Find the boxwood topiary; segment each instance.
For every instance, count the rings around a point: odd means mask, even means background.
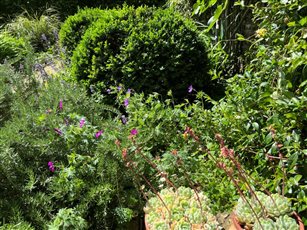
[[[109,10],[105,10],[106,14],[110,15],[110,17],[103,17],[96,21],[85,33],[80,43],[75,50],[72,57],[72,74],[74,78],[84,83],[87,87],[91,85],[95,84],[101,88],[114,84],[115,76],[121,75],[121,64],[118,58],[121,48],[123,45],[125,40],[128,36],[134,25],[133,21],[135,20],[136,11],[131,7],[124,7],[123,9],[117,10],[117,13],[111,14]],[[146,8],[140,8],[138,11],[138,18],[142,18],[143,13],[146,13]]]
[[[154,12],[152,17],[145,23],[140,22],[134,28],[130,36],[126,39],[125,44],[122,48],[120,56],[120,62],[123,63],[122,68],[123,78],[117,80],[125,84],[127,88],[132,88],[139,92],[144,91],[145,93],[158,92],[164,96],[171,88],[175,98],[181,98],[186,95],[188,86],[192,84],[195,88],[200,89],[207,85],[210,79],[208,73],[208,60],[204,43],[201,39],[194,23],[188,19],[170,9],[166,10],[159,9]]]
[[[62,47],[66,49],[67,53],[70,54],[76,47],[80,41],[85,32],[92,23],[102,17],[107,17],[111,14],[107,13],[110,11],[104,11],[100,9],[85,9],[80,11],[76,14],[69,17],[67,19],[62,26],[60,31],[59,34],[59,41]]]
[[[164,95],[171,89],[175,98],[181,98],[187,94],[187,88],[191,84],[198,89],[203,89],[206,84],[206,88],[210,79],[208,73],[208,61],[205,44],[200,37],[195,24],[190,20],[177,13],[170,9],[165,10],[143,7],[135,9],[129,8],[122,10],[121,16],[108,21],[104,19],[93,23],[74,52],[72,59],[72,74],[77,80],[81,80],[88,86],[95,84],[105,88],[115,84],[122,84],[139,92],[143,91],[145,93],[157,92]]]

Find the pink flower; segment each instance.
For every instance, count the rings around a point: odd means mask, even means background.
[[[191,84],[188,88],[188,93],[191,93],[193,90],[193,86]]]
[[[59,102],[59,110],[63,110],[63,101],[61,99]]]
[[[79,127],[82,128],[83,127],[85,123],[85,119],[83,117],[80,121]]]
[[[48,164],[49,170],[52,172],[56,171],[55,170],[54,165],[52,161],[49,161]]]
[[[137,129],[132,129],[130,133],[132,136],[133,134],[133,136],[138,134],[138,133]]]
[[[99,138],[104,131],[102,130],[98,130],[100,131],[96,132],[95,137],[97,140]]]

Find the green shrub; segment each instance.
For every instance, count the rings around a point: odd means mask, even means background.
[[[24,97],[15,97],[11,107],[11,118],[0,130],[0,150],[1,154],[0,175],[0,215],[6,223],[17,223],[26,221],[37,229],[44,229],[47,225],[64,227],[85,229],[85,221],[90,229],[103,229],[130,221],[139,210],[139,195],[135,190],[129,174],[125,173],[120,157],[117,153],[115,144],[116,136],[125,135],[119,119],[108,119],[110,112],[103,112],[106,107],[95,102],[91,99],[87,98],[85,90],[76,85],[63,82],[59,77],[48,81],[43,85],[37,85],[26,92],[22,91]],[[119,212],[120,218],[112,218],[119,209],[118,208],[133,210],[133,215],[129,212]]]
[[[111,11],[105,11],[98,9],[85,9],[80,11],[76,14],[67,18],[63,25],[62,24],[61,29],[59,33],[59,41],[62,47],[66,49],[67,54],[69,54],[76,48],[85,32],[92,23],[102,17],[110,17]]]
[[[16,58],[20,53],[20,55],[25,54],[26,44],[26,43],[23,38],[16,38],[12,36],[7,33],[3,32],[4,33],[0,33],[0,63],[2,63],[5,61],[3,60],[8,60],[14,58]]]
[[[63,229],[79,229],[77,230],[87,229],[87,224],[85,220],[80,216],[76,212],[75,210],[70,208],[68,209],[64,208],[66,209],[60,209],[51,225],[48,226],[48,229],[52,230]]]
[[[83,39],[77,47],[72,58],[72,74],[74,78],[82,82],[88,87],[94,84],[99,85],[103,88],[109,87],[116,84],[122,84],[129,88],[133,88],[135,91],[149,93],[155,91],[165,96],[170,89],[172,90],[175,98],[181,98],[186,95],[188,86],[192,84],[197,89],[210,88],[210,78],[208,74],[208,59],[206,53],[206,48],[203,41],[200,37],[194,24],[189,20],[176,13],[172,10],[167,10],[147,8],[139,8],[133,11],[130,7],[122,10],[122,16],[109,21],[104,20],[100,20],[94,23],[84,35]]]
[[[0,225],[0,230],[34,230],[33,226],[32,228],[31,225],[25,222],[20,222],[16,224],[5,224],[1,226]]]

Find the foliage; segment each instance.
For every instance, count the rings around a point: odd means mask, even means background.
[[[146,219],[149,229],[180,229],[186,227],[193,227],[190,229],[197,229],[201,228],[208,229],[219,229],[217,220],[211,213],[211,211],[207,204],[211,201],[202,193],[195,193],[191,188],[180,187],[176,190],[168,189],[161,190],[158,195],[149,199],[145,208]]]
[[[292,215],[292,210],[291,203],[289,199],[278,194],[267,195],[263,193],[259,192],[255,192],[251,198],[247,198],[243,199],[240,197],[237,205],[235,211],[236,216],[240,222],[249,225],[255,223],[254,229],[299,229],[299,226],[294,219],[289,216]]]
[[[55,218],[52,224],[48,226],[48,228],[49,230],[68,229],[79,229],[77,230],[86,229],[87,224],[84,219],[76,214],[76,212],[72,209],[60,209]]]
[[[6,24],[4,28],[5,31],[18,39],[24,39],[30,42],[30,44],[34,47],[35,51],[45,51],[49,49],[53,45],[54,45],[57,40],[58,33],[58,29],[60,24],[59,19],[57,15],[53,9],[47,9],[45,14],[32,16],[27,12],[17,17],[11,22]]]
[[[3,230],[34,230],[34,228],[32,228],[30,224],[25,222],[19,222],[21,223],[13,224],[6,224],[2,226],[0,226],[0,229]]]
[[[3,126],[5,122],[6,121],[10,119],[10,109],[12,101],[13,93],[12,88],[8,87],[7,86],[7,82],[10,80],[4,75],[4,71],[9,71],[11,70],[7,68],[3,68],[5,67],[1,65],[0,68],[0,93],[1,91],[0,98],[0,127],[4,127]]]
[[[181,104],[174,107],[172,99],[168,99],[164,102],[160,100],[160,96],[156,93],[147,97],[143,95],[127,93],[122,89],[119,93],[118,101],[122,106],[126,100],[129,104],[125,106],[128,120],[125,124],[128,130],[136,129],[139,132],[132,138],[121,139],[121,149],[127,168],[131,171],[138,182],[138,188],[142,190],[142,186],[146,187],[145,191],[149,190],[152,191],[151,187],[158,188],[162,188],[171,184],[176,187],[185,186],[202,190],[213,202],[211,207],[213,212],[224,211],[232,208],[233,203],[237,198],[234,186],[229,181],[223,171],[216,167],[215,162],[203,154],[195,141],[189,138],[185,132],[187,125],[197,126],[202,122],[200,114],[194,116],[195,110],[204,112],[203,105],[201,102],[194,104]],[[150,186],[146,181],[150,181]]]
[[[86,30],[90,27],[93,22],[98,20],[100,18],[104,17],[109,18],[113,11],[104,11],[100,9],[83,9],[85,10],[81,10],[76,14],[69,17],[65,20],[64,24],[62,24],[59,34],[59,41],[61,45],[66,50],[67,54],[71,54],[75,49],[81,40]]]
[[[16,72],[12,66],[8,64],[2,64],[0,67],[0,80],[1,84],[0,105],[1,110],[0,115],[0,127],[4,126],[5,122],[9,121],[14,113],[13,110],[14,105],[14,101],[22,101],[28,97],[32,93],[32,89],[36,87],[36,83],[32,76],[27,75],[26,72],[22,72],[20,71]]]
[[[210,82],[210,77],[208,73],[209,63],[206,53],[206,48],[204,42],[200,37],[194,24],[189,20],[176,13],[171,10],[140,8],[134,10],[130,8],[124,8],[122,17],[118,19],[115,18],[109,22],[105,20],[100,20],[94,23],[84,35],[82,40],[74,52],[72,59],[72,74],[74,78],[82,82],[88,87],[93,84],[98,85],[104,89],[111,86],[121,84],[138,92],[158,92],[165,97],[168,91],[172,90],[175,98],[181,98],[185,93],[189,85],[193,84],[193,86],[199,89],[204,89],[208,92],[212,92]]]
[[[269,205],[265,217],[287,213],[290,206],[306,221],[307,202],[306,193],[307,116],[306,41],[306,4],[298,1],[267,0],[249,6],[259,27],[252,37],[248,38],[238,34],[238,40],[251,44],[248,54],[249,63],[242,72],[227,80],[226,96],[218,101],[201,91],[203,85],[185,78],[195,71],[200,74],[208,75],[201,69],[209,63],[195,50],[187,48],[189,44],[211,43],[206,33],[199,35],[194,24],[171,10],[152,9],[145,7],[136,9],[128,7],[118,10],[103,11],[113,15],[98,20],[84,32],[83,38],[74,52],[72,73],[88,87],[92,94],[98,88],[108,89],[107,93],[95,92],[90,99],[85,89],[75,84],[66,82],[59,78],[38,81],[32,74],[33,61],[15,71],[7,64],[0,66],[0,126],[0,186],[0,212],[2,228],[15,229],[19,227],[43,229],[47,226],[59,227],[102,229],[121,227],[137,215],[149,193],[165,188],[185,186],[204,193],[213,202],[208,205],[213,213],[231,209],[240,192],[242,204],[242,192],[258,190],[281,194],[289,198],[286,202],[278,195],[272,195],[279,207],[278,214],[267,197],[261,202]],[[188,71],[178,62],[187,63],[182,57],[188,57],[188,50],[203,66]],[[214,60],[216,66],[223,62],[222,43],[218,43],[207,55]],[[101,104],[112,91],[116,93],[117,100],[113,107]],[[276,218],[276,223],[293,225],[293,221],[284,216]],[[194,102],[176,103],[180,93],[180,98],[197,98]],[[274,225],[273,221],[264,218],[261,223],[269,228]],[[180,67],[177,71],[162,68],[166,62],[171,67]],[[164,60],[164,54],[171,57],[174,66]],[[216,9],[220,9],[218,1],[210,1]],[[165,81],[159,82],[162,77],[170,79],[169,86]],[[252,213],[244,207],[245,218]],[[25,30],[21,30],[26,38],[31,41]],[[207,110],[206,103],[210,103],[214,106]],[[150,92],[160,90],[161,95]],[[173,51],[178,51],[175,57],[171,55]],[[213,72],[217,77],[223,72]],[[14,40],[3,39],[17,42],[15,33]],[[4,32],[1,36],[11,36]],[[187,42],[186,46],[178,41]],[[180,47],[185,47],[181,54]],[[136,94],[143,91],[147,94]]]
[[[16,58],[19,55],[25,55],[26,49],[26,43],[23,38],[16,38],[8,34],[8,33],[3,32],[1,33],[0,34],[0,63],[3,63],[6,59],[6,61],[10,59]]]
[[[131,179],[122,170],[121,162],[116,154],[115,135],[121,133],[119,120],[106,120],[110,115],[110,110],[106,111],[104,106],[96,103],[91,99],[87,98],[85,91],[78,86],[66,83],[59,79],[54,79],[28,89],[24,98],[17,98],[11,106],[11,118],[0,130],[1,165],[0,170],[1,195],[0,204],[1,215],[7,222],[12,224],[26,221],[36,228],[42,229],[50,222],[50,226],[67,225],[75,229],[76,225],[85,226],[78,220],[82,218],[88,223],[88,227],[94,229],[108,228],[116,225],[115,212],[119,207],[134,210],[133,216],[128,212],[118,214],[122,215],[118,219],[119,223],[130,220],[139,209],[138,194],[133,188]],[[70,211],[70,207],[76,211]]]

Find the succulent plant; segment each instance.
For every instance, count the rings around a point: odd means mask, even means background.
[[[184,187],[180,187],[175,191],[172,189],[165,189],[161,190],[159,194],[160,198],[156,196],[150,199],[149,200],[144,210],[146,214],[146,219],[149,229],[161,230],[165,230],[174,229],[174,230],[185,229],[193,230],[200,229],[213,230],[220,229],[219,225],[215,217],[211,212],[209,206],[210,200],[201,192],[196,194],[192,189]],[[159,199],[161,198],[163,202]]]
[[[269,196],[261,192],[255,192],[255,195],[250,198],[246,198],[244,199],[240,197],[234,212],[236,215],[239,222],[243,224],[250,225],[254,225],[253,230],[291,230],[295,230],[299,229],[299,226],[294,219],[290,217],[292,211],[291,203],[289,199],[278,194],[273,194]]]
[[[237,204],[235,212],[240,223],[244,223],[249,224],[253,223],[257,220],[257,216],[259,218],[264,215],[263,205],[267,203],[266,202],[267,196],[263,193],[259,192],[255,192],[256,197],[254,196],[250,199],[246,198],[249,203],[249,205],[244,199],[240,197]]]
[[[275,224],[278,230],[298,230],[299,228],[299,226],[296,221],[292,218],[286,215],[282,216],[281,216],[276,220]]]
[[[262,218],[260,219],[260,223],[258,222],[256,222],[253,228],[253,230],[295,230],[299,230],[299,226],[294,219],[286,215],[278,217],[275,222],[272,219],[268,218]]]
[[[253,230],[277,230],[275,224],[273,220],[268,218],[261,218],[259,219],[260,223],[258,222],[256,222],[253,228]]]
[[[278,194],[272,194],[271,197],[267,197],[266,202],[266,209],[269,215],[277,217],[283,215],[288,214],[292,212],[291,203],[289,199]]]

